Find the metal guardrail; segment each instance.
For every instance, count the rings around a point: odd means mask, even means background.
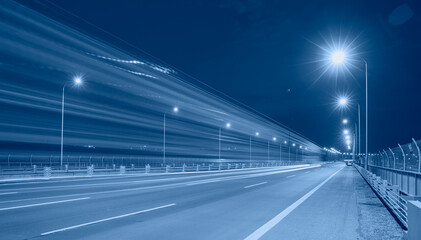
[[[408,217],[407,200],[401,196],[397,185],[392,185],[388,184],[387,180],[383,180],[378,176],[376,174],[372,173],[357,165],[354,165],[356,168],[372,188],[387,207],[392,211],[396,218],[402,225],[407,231],[408,227]]]
[[[268,167],[291,166],[305,164],[302,162],[277,162],[275,163],[236,163],[214,164],[194,164],[188,165],[184,164],[180,166],[174,166],[168,165],[164,167],[152,167],[148,164],[143,167],[136,167],[132,165],[128,167],[123,165],[113,167],[108,169],[104,168],[96,168],[95,165],[90,165],[83,169],[77,169],[79,168],[71,169],[66,166],[65,169],[46,167],[42,168],[35,166],[30,170],[26,169],[18,169],[3,171],[0,174],[0,179],[29,178],[44,178],[68,176],[83,176],[106,175],[138,174],[161,173],[192,172],[206,171],[225,170],[239,169]]]
[[[398,147],[386,149],[384,149],[376,154],[369,154],[369,164],[374,166],[378,166],[401,170],[405,171],[416,172],[421,173],[421,153],[420,149],[421,145],[421,140],[412,139],[412,142],[402,145],[398,144]]]
[[[412,142],[407,144],[402,145],[398,144],[398,147],[380,151],[376,154],[369,154],[368,170],[386,180],[393,185],[398,185],[400,192],[411,197],[421,197],[421,154],[419,146],[421,145],[421,140],[412,139]]]

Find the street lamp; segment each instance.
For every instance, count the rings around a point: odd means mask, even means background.
[[[165,168],[166,164],[166,114],[168,113],[164,112],[163,130],[163,165]],[[174,113],[176,113],[180,110],[179,109],[178,107],[174,107],[173,110]]]
[[[343,64],[346,60],[346,52],[343,50],[336,50],[332,52],[331,57],[330,59],[333,65],[338,65]]]
[[[64,134],[64,113],[65,95],[65,89],[67,85],[68,84],[64,84],[62,90],[62,100],[61,119],[61,140],[60,149],[61,147],[60,154],[60,169],[62,169],[63,161],[63,152]],[[81,77],[76,77],[73,79],[74,85],[78,86],[82,84],[82,82],[83,82]]]
[[[252,147],[252,137],[250,134],[249,139],[249,161],[250,167],[251,167]],[[255,136],[259,136],[259,132],[255,132]]]
[[[365,150],[365,157],[366,155],[365,164],[365,169],[367,169],[368,163],[368,66],[367,62],[363,59],[361,60],[364,62],[365,68],[365,91],[366,109],[366,134],[365,145],[366,143]],[[332,64],[336,66],[344,64],[346,61],[346,52],[343,50],[336,50],[331,53],[331,57],[330,59]]]
[[[348,98],[344,97],[340,97],[338,101],[339,106],[343,107],[347,105],[348,101]]]
[[[349,130],[345,130],[342,132],[346,135],[349,134]]]
[[[221,127],[219,127],[219,155],[218,153],[219,157],[219,162],[221,162]],[[230,128],[231,126],[231,124],[229,123],[227,123],[225,124],[226,128]]]

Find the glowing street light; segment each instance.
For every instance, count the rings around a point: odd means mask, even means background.
[[[166,112],[164,112],[163,133],[164,131],[163,138],[163,164],[165,168],[166,165]],[[173,107],[173,112],[176,113],[180,110],[179,109],[178,107]]]
[[[344,135],[349,134],[349,130],[344,130],[343,133],[346,134]]]
[[[219,149],[218,153],[219,159],[219,163],[221,160],[221,127],[219,127]],[[231,122],[230,124],[229,122],[225,124],[226,129],[227,128],[230,128],[231,126]],[[250,155],[251,153],[251,138],[250,140]]]
[[[362,60],[365,65],[365,90],[366,114],[365,125],[366,123],[365,150],[366,155],[364,156],[368,156],[368,66],[367,62],[363,59]],[[338,66],[346,63],[347,57],[347,53],[343,50],[335,50],[331,52],[330,59],[331,63],[335,66]],[[341,99],[343,100],[340,100],[340,105],[344,106],[345,105],[347,101],[345,99]],[[368,161],[367,157],[366,157],[364,165],[366,170],[368,167]]]
[[[82,82],[82,81],[81,77],[76,77],[74,80],[74,81],[76,85],[80,85]]]
[[[351,139],[350,138],[350,136],[348,135],[344,138],[347,140]]]
[[[332,52],[330,59],[333,65],[339,65],[343,64],[346,60],[346,52],[343,50],[336,50]]]
[[[258,136],[259,136],[259,132],[256,132],[255,135]]]
[[[346,106],[348,102],[348,99],[345,97],[340,97],[338,101],[340,107],[341,106]]]
[[[63,152],[64,134],[64,115],[65,97],[65,89],[67,84],[64,84],[62,90],[62,99],[61,124],[61,135],[60,154],[60,169],[62,169],[63,161]],[[81,77],[75,77],[73,80],[74,84],[77,86],[81,85],[83,82]]]
[[[278,139],[275,137],[273,137],[272,140],[275,141]]]
[[[348,122],[348,119],[343,119],[342,123],[345,124],[349,123]]]

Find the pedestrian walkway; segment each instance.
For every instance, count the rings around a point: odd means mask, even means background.
[[[348,166],[343,169],[309,198],[266,234],[261,239],[318,239],[322,240],[329,239],[395,239],[404,239],[404,232],[389,212],[354,167]]]

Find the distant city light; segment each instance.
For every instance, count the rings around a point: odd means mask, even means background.
[[[352,142],[350,140],[346,140],[346,142],[348,145]]]
[[[343,119],[342,123],[343,121],[343,124],[347,124],[348,122],[348,120],[347,119]]]
[[[345,51],[341,50],[337,50],[333,52],[332,51],[331,58],[331,62],[335,65],[339,65],[345,62],[346,58],[346,54]]]
[[[292,146],[295,147],[295,145],[297,144],[293,143]]]
[[[226,123],[226,127],[229,128],[231,127],[231,124],[230,123]]]
[[[343,133],[345,134],[349,134],[349,130],[344,130]]]
[[[275,137],[273,137],[273,141],[276,141],[278,139]]]
[[[174,112],[178,112],[179,111],[178,107],[174,107],[173,110]]]
[[[284,141],[284,144],[287,144],[287,141]]]
[[[258,136],[259,136],[259,132],[256,132],[255,135]]]
[[[348,135],[344,138],[348,140],[350,139],[350,136]]]

